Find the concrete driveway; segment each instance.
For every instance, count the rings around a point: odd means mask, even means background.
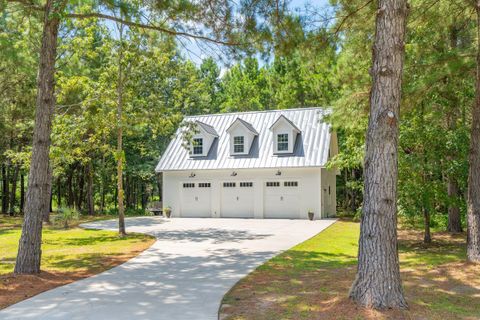
[[[315,235],[336,221],[334,220],[320,220],[316,221],[298,220],[215,219],[166,219],[158,217],[127,218],[127,231],[148,233],[159,239],[147,250],[138,256],[119,266],[98,275],[48,291],[0,311],[0,319],[46,319],[50,320],[63,319],[71,320],[82,319],[118,319],[212,320],[217,319],[217,313],[222,297],[235,283],[269,258]],[[83,225],[88,228],[116,229],[116,221],[104,221]]]

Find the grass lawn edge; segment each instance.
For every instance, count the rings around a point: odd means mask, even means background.
[[[237,286],[240,282],[254,272],[259,268],[273,259],[286,252],[307,241],[311,240],[334,225],[341,219],[338,218],[329,218],[329,220],[334,220],[334,222],[329,225],[325,228],[314,235],[295,245],[287,249],[281,251],[271,257],[267,260],[263,262],[248,273],[248,274],[241,278],[233,284],[231,288],[223,295],[221,300],[220,301],[219,306],[217,312],[217,319],[221,320],[221,313],[223,306],[227,304],[225,302],[224,304],[225,297],[229,295]]]
[[[154,236],[147,233],[133,232],[128,232],[127,237],[143,238],[136,246],[131,245],[128,251],[113,257],[106,256],[101,267],[94,270],[70,271],[53,271],[43,267],[39,274],[31,275],[18,275],[10,273],[0,275],[0,311],[11,306],[50,290],[64,286],[87,278],[94,277],[111,270],[122,265],[141,254],[150,248],[157,240]],[[89,231],[98,231],[114,233],[115,229],[105,230],[107,229],[85,227],[82,225],[95,222],[114,220],[111,216],[104,219],[97,219],[82,221],[71,228],[67,230],[57,229],[54,231],[67,231],[79,229]],[[131,219],[136,217],[127,217]]]

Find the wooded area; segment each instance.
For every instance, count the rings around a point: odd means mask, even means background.
[[[424,228],[424,243],[432,242],[430,227],[441,228],[453,233],[468,229],[468,256],[471,261],[480,261],[480,58],[478,46],[480,0],[411,0],[408,5],[402,0],[332,0],[328,10],[311,5],[296,11],[289,9],[287,2],[270,0],[247,2],[237,7],[228,1],[217,0],[198,3],[183,1],[144,3],[140,1],[84,1],[80,3],[61,0],[33,1],[0,1],[0,192],[2,213],[10,215],[25,214],[24,231],[17,260],[19,273],[38,272],[40,267],[41,220],[48,221],[50,212],[67,206],[89,215],[112,213],[139,214],[144,212],[149,202],[160,199],[161,178],[155,175],[153,167],[185,115],[316,106],[332,106],[330,120],[338,132],[340,154],[329,164],[342,170],[338,180],[338,207],[345,212],[362,217],[362,235],[375,234],[380,226],[387,230],[378,237],[387,248],[378,247],[367,253],[360,239],[360,258],[373,257],[374,252],[396,253],[396,232],[397,214],[405,224]],[[398,272],[398,255],[386,264],[396,265],[396,284],[381,280],[373,287],[390,286],[398,287],[398,294],[388,301],[381,295],[377,301],[363,299],[352,291],[361,304],[377,307],[405,307]],[[191,43],[197,43],[205,57],[197,64],[192,61]],[[368,188],[379,181],[378,188]]]

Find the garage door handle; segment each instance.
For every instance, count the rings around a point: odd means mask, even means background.
[[[198,201],[198,197],[195,197],[195,201]]]
[[[237,196],[236,198],[238,202],[239,198],[239,197]]]
[[[283,201],[283,196],[282,197],[281,195],[280,200]]]

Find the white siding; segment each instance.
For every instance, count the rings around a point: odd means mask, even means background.
[[[253,214],[255,218],[264,218],[265,201],[267,201],[265,195],[265,182],[279,181],[283,184],[284,181],[298,181],[298,192],[299,202],[298,212],[292,214],[289,218],[308,219],[308,210],[313,210],[317,219],[326,214],[320,214],[321,208],[321,191],[320,182],[323,181],[321,175],[321,168],[286,168],[280,169],[281,175],[276,175],[278,169],[251,169],[229,170],[207,170],[179,171],[163,172],[163,205],[172,207],[172,217],[181,217],[182,207],[181,202],[183,183],[195,183],[195,188],[198,189],[198,183],[211,182],[211,217],[221,217],[222,197],[223,182],[236,182],[237,186],[241,182],[253,182],[254,195]],[[194,173],[196,177],[190,178],[191,173]],[[233,171],[237,173],[237,176],[232,176]],[[335,190],[333,185],[331,192]],[[330,171],[324,169],[326,173]],[[328,173],[324,175],[328,178]]]

